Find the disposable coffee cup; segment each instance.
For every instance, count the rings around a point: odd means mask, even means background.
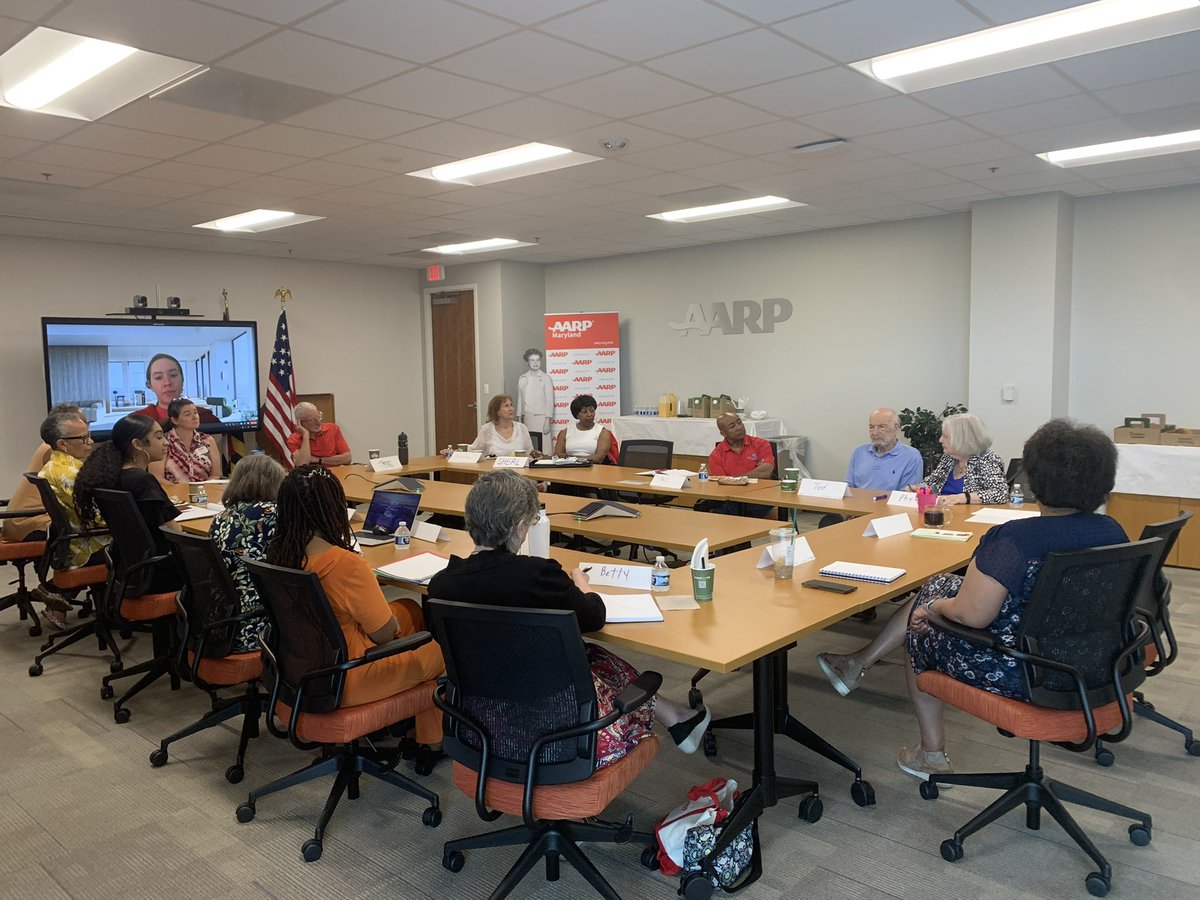
[[[797,481],[792,478],[783,478],[780,482],[781,491],[785,493],[796,493],[797,489]]]
[[[699,601],[711,601],[713,597],[715,574],[715,567],[704,569],[690,568],[694,600]]]
[[[795,531],[789,527],[781,527],[770,530],[771,543],[770,548],[775,578],[782,580],[792,578],[794,563],[794,551]]]
[[[785,468],[783,471],[783,479],[788,479],[799,482],[800,478],[800,468]]]
[[[381,449],[368,449],[368,456],[370,460],[375,460],[381,457]]]

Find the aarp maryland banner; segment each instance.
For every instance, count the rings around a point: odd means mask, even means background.
[[[617,312],[545,314],[546,343],[546,369],[554,384],[555,407],[552,431],[554,436],[571,421],[570,404],[577,395],[590,394],[597,399],[596,422],[612,430],[612,419],[619,414],[620,389],[619,372],[619,321]]]

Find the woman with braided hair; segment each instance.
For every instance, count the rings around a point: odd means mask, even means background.
[[[312,572],[318,576],[346,641],[350,660],[362,657],[370,647],[426,630],[423,613],[416,603],[406,598],[389,602],[385,598],[368,563],[354,551],[345,495],[339,480],[323,466],[310,464],[296,467],[280,485],[277,501],[278,523],[265,560],[270,564]],[[441,676],[446,671],[440,647],[432,641],[416,649],[354,668],[346,674],[342,706],[356,706],[385,698]],[[416,741],[440,750],[442,730],[441,713],[434,707],[416,716]]]

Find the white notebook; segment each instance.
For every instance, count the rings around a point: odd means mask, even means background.
[[[821,575],[878,583],[891,583],[906,574],[906,570],[902,568],[879,566],[841,561],[837,561],[820,569]]]
[[[600,596],[606,606],[606,623],[661,622],[664,618],[651,594],[645,593],[618,595],[601,593]]]
[[[422,584],[426,584],[437,574],[446,568],[449,562],[448,558],[432,553],[424,552],[382,566],[376,567],[375,571],[390,578]]]

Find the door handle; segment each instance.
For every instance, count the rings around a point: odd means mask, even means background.
[[[473,409],[477,408],[478,404],[476,402],[472,402],[467,404],[467,407]]]

